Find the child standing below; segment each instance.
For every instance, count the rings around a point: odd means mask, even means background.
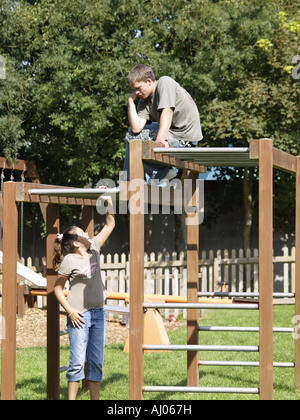
[[[63,234],[58,236],[55,242],[53,264],[58,273],[58,277],[54,289],[55,294],[59,302],[68,314],[67,322],[70,342],[70,362],[66,377],[68,381],[68,400],[75,400],[77,395],[79,381],[85,378],[84,368],[87,360],[87,372],[86,376],[89,386],[91,400],[99,400],[100,383],[103,375],[103,366],[106,324],[105,312],[103,307],[106,294],[101,277],[99,257],[101,248],[112,232],[115,226],[115,217],[107,212],[104,226],[100,233],[92,239],[81,228],[74,226],[67,229]],[[66,300],[63,290],[66,280],[69,280],[69,292]]]

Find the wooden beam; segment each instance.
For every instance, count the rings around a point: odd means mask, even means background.
[[[132,140],[129,142],[130,150],[130,181],[138,180],[140,187],[139,197],[140,203],[140,212],[134,211],[131,205],[133,197],[132,195],[130,199],[130,295],[130,337],[129,346],[130,350],[129,357],[129,400],[140,400],[144,397],[142,392],[144,377],[143,367],[144,363],[143,357],[144,317],[143,307],[144,293],[144,171],[142,159],[142,142],[139,140]]]
[[[60,336],[59,313],[59,305],[54,292],[54,287],[57,277],[57,275],[52,266],[53,253],[55,240],[59,231],[59,206],[55,204],[48,204],[46,210],[47,236],[46,246],[47,268],[47,397],[51,400],[58,400],[60,397]]]
[[[15,198],[15,182],[8,182],[4,184],[3,198],[4,200],[3,215],[4,219],[3,230],[3,270],[2,299],[2,311],[3,327],[1,366],[1,400],[15,400],[16,372],[16,317],[17,295],[17,270],[18,248],[18,213]]]
[[[18,159],[14,161],[8,162],[6,158],[2,157],[0,157],[0,168],[5,169],[19,171],[24,171],[26,177],[31,178],[37,178],[38,176],[37,172],[36,167],[33,161],[29,161],[21,160]]]
[[[260,376],[260,400],[269,400],[273,399],[273,165],[272,140],[261,140],[259,143],[259,294],[260,298],[259,313],[259,323],[260,329],[259,340]]]
[[[64,204],[69,205],[92,206],[96,206],[97,200],[90,199],[63,197],[54,197],[34,195],[30,195],[30,190],[35,189],[66,189],[70,189],[70,187],[55,186],[53,185],[37,184],[22,182],[17,183],[16,192],[16,201],[25,202],[37,203],[41,203],[48,204],[48,203],[64,205]]]
[[[187,215],[187,296],[187,303],[197,303],[198,301],[199,264],[199,234],[198,211],[196,213]],[[189,351],[187,354],[187,385],[193,387],[199,386],[199,378],[198,355],[198,351]],[[196,309],[189,309],[187,312],[187,345],[198,345],[198,334],[199,311]],[[198,209],[199,205],[199,191],[196,184],[197,184],[198,174],[197,172],[190,172],[188,177],[192,182],[192,188],[191,195],[188,199],[188,207]]]
[[[94,234],[94,208],[90,206],[83,206],[82,209],[82,221],[81,226],[83,230],[89,234],[90,238],[93,238]]]
[[[180,169],[185,169],[193,171],[200,173],[206,173],[206,167],[198,164],[194,162],[183,160],[160,153],[155,153],[153,149],[158,148],[164,147],[164,145],[160,143],[152,141],[146,140],[139,140],[142,144],[142,153],[143,159],[150,161],[157,162],[166,165],[170,166],[174,166]]]
[[[39,176],[36,167],[35,163],[32,161],[17,160],[9,163],[6,158],[0,156],[0,168],[9,170],[13,170],[23,172],[25,178],[30,178],[33,183],[40,183]],[[0,221],[2,224],[3,210],[3,205],[2,196],[0,193]],[[45,206],[41,203],[40,207],[45,221]],[[21,176],[18,176],[19,180],[21,179]]]
[[[292,173],[296,173],[296,157],[292,155],[275,148],[273,148],[273,166],[274,168],[285,172]]]
[[[272,147],[272,157],[273,161],[272,163],[274,168],[285,172],[296,173],[296,157],[283,151],[276,148]],[[257,160],[259,159],[259,145],[261,141],[273,141],[269,139],[263,139],[261,140],[251,140],[249,148],[249,155],[250,159]]]

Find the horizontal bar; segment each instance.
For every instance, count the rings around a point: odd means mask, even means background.
[[[70,365],[67,365],[60,367],[60,373],[64,372],[64,371],[68,370],[69,366]]]
[[[246,352],[258,352],[260,347],[256,346],[238,346],[216,345],[151,345],[145,344],[141,347],[145,350],[169,351],[223,351]]]
[[[142,390],[145,392],[176,392],[199,393],[223,393],[246,394],[259,394],[259,388],[236,388],[214,387],[194,387],[172,386],[144,386]]]
[[[259,367],[260,363],[258,362],[238,361],[199,361],[198,364],[200,366],[230,366],[241,367],[245,366],[250,367]],[[274,362],[272,367],[289,368],[293,368],[295,367],[295,363],[283,362]]]
[[[167,156],[173,158],[185,161],[189,161],[195,163],[205,166],[240,166],[247,167],[258,166],[258,160],[254,160],[250,159],[249,150],[248,148],[172,148],[158,148],[153,148],[154,155],[153,160],[158,155],[163,157]],[[143,159],[147,159],[147,155],[143,155]]]
[[[259,293],[253,292],[199,292],[197,297],[240,297],[259,298]],[[293,298],[295,297],[295,293],[273,293],[273,298]]]
[[[68,334],[68,329],[64,329],[66,330],[61,330],[60,332],[60,336],[63,336]]]
[[[211,153],[214,154],[219,153],[223,154],[228,153],[232,154],[237,153],[245,153],[245,154],[249,153],[249,148],[245,147],[244,148],[232,147],[214,147],[216,148],[211,147],[207,148],[203,147],[199,148],[155,148],[153,149],[155,153],[167,153],[182,154],[180,153],[187,154],[191,153],[194,154],[207,154]]]
[[[225,332],[223,331],[230,332],[259,332],[259,327],[238,327],[210,326],[200,326],[199,325],[198,330],[203,332],[204,331]],[[296,329],[292,328],[273,328],[273,332],[278,333],[294,333]]]
[[[45,189],[32,189],[27,192],[31,195],[36,195],[43,196],[41,195],[52,196],[66,196],[77,197],[82,198],[87,196],[95,198],[103,194],[115,194],[120,192],[120,188],[106,188],[108,189],[100,188],[49,188]]]
[[[236,310],[241,309],[258,309],[260,305],[256,304],[214,304],[198,303],[200,304],[194,303],[181,303],[176,304],[170,303],[144,303],[143,306],[145,308],[150,308],[173,309],[232,309]]]

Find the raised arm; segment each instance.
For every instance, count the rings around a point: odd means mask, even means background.
[[[109,207],[113,208],[112,207],[112,202],[111,197],[103,197],[101,198],[105,200],[105,207],[107,207],[107,211],[105,217],[105,225],[96,237],[98,241],[100,248],[102,247],[111,234],[115,227],[115,218],[113,214],[109,213]]]

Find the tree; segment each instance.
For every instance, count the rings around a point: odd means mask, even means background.
[[[274,139],[274,145],[282,150],[298,155],[300,150],[299,141],[299,85],[291,76],[293,56],[297,54],[300,33],[299,26],[300,19],[298,2],[266,1],[243,1],[237,2],[225,0],[215,2],[209,1],[176,3],[178,14],[172,9],[172,21],[161,25],[168,26],[170,35],[166,43],[160,43],[162,53],[172,65],[173,71],[178,71],[178,77],[188,88],[199,105],[201,112],[205,135],[205,143],[210,146],[247,146],[250,140],[268,137]],[[244,235],[244,248],[250,248],[253,213],[257,200],[253,190],[257,173],[252,170],[245,170],[243,175],[239,170],[220,171],[221,180],[230,173],[238,181],[243,177],[243,197],[245,213]],[[283,225],[282,218],[286,219],[287,213],[277,214],[278,222]],[[280,200],[286,201],[288,193],[281,190]],[[277,199],[277,208],[283,208],[282,204]]]
[[[291,77],[293,57],[298,54],[299,38],[299,1],[267,0],[159,0],[135,2],[131,0],[104,0],[100,2],[65,0],[16,1],[2,0],[0,8],[0,54],[6,59],[8,68],[6,80],[0,80],[0,152],[11,158],[18,156],[36,161],[42,182],[64,185],[83,186],[105,177],[115,179],[123,164],[124,148],[124,135],[127,128],[127,98],[130,90],[126,82],[127,72],[139,61],[153,66],[157,77],[167,74],[180,82],[191,94],[198,104],[204,130],[204,146],[247,146],[250,139],[271,137],[278,148],[299,155],[299,83]],[[239,183],[243,177],[245,210],[245,248],[250,246],[251,220],[255,202],[253,187],[257,176],[254,171],[230,171],[231,177]],[[282,190],[280,200],[286,203],[289,192]],[[281,212],[279,221],[286,218],[286,212]],[[278,199],[277,208],[284,208]],[[223,170],[219,176],[226,176]]]

